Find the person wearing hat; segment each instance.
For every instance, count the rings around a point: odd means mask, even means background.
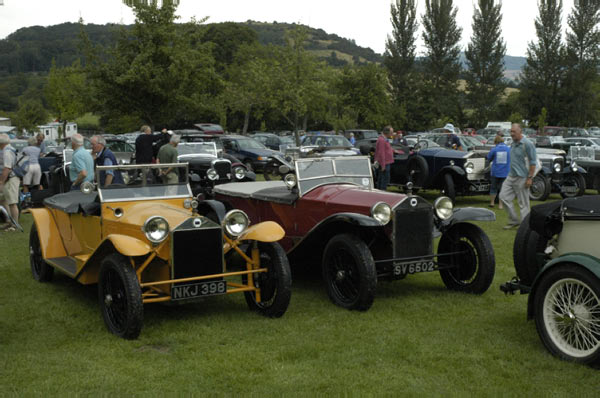
[[[455,149],[461,151],[463,150],[460,141],[459,137],[454,133],[454,128],[453,124],[449,123],[447,123],[443,128],[443,130],[447,132],[449,135],[448,139],[446,143],[446,147],[453,149]]]

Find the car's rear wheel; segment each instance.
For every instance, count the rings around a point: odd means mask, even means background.
[[[569,192],[564,192],[566,191],[561,190],[561,196],[564,198],[569,198],[573,197],[582,196],[585,192],[586,186],[584,177],[580,174],[572,174],[566,177],[562,185],[564,187],[569,188]]]
[[[283,178],[282,177],[279,172],[279,169],[277,165],[273,163],[266,165],[263,171],[263,174],[266,181],[275,180],[280,180]]]
[[[260,267],[269,269],[267,272],[254,274],[254,286],[260,289],[260,301],[256,301],[256,292],[252,291],[244,292],[246,301],[250,309],[259,313],[265,316],[274,318],[281,317],[286,311],[289,305],[291,297],[291,283],[292,283],[290,266],[285,252],[279,244],[275,242],[259,242],[258,246],[260,253]],[[244,283],[248,283],[245,274],[242,279]]]
[[[412,182],[415,186],[419,188],[424,186],[429,174],[428,165],[426,160],[422,156],[416,155],[409,160],[407,165],[409,176],[408,180]]]
[[[333,303],[347,309],[365,311],[369,309],[373,303],[377,282],[377,278],[374,260],[368,247],[364,241],[355,235],[351,234],[341,234],[331,238],[324,250],[322,268],[328,294]]]
[[[546,348],[554,355],[566,360],[574,361],[590,365],[600,365],[600,279],[576,264],[564,264],[550,270],[542,276],[535,292],[534,305],[536,327],[539,335]]]
[[[539,173],[532,179],[532,184],[529,189],[529,196],[531,200],[544,201],[547,199],[551,192],[551,184],[548,178]]]
[[[110,332],[125,339],[134,339],[138,337],[143,323],[143,306],[140,286],[136,273],[125,257],[116,252],[105,257],[101,264],[98,285],[101,310],[105,323]]]
[[[537,261],[537,254],[541,253],[545,250],[548,239],[541,236],[530,228],[530,215],[529,213],[521,223],[516,233],[513,248],[513,262],[518,278],[523,285],[530,286],[541,268],[541,264]]]
[[[446,173],[443,177],[443,191],[444,195],[451,199],[452,202],[454,203],[456,196],[455,184],[452,176],[450,173]]]
[[[54,268],[45,262],[43,258],[39,237],[36,225],[34,223],[31,228],[30,232],[29,243],[30,263],[32,275],[36,281],[43,282],[51,281],[53,277]]]
[[[495,260],[493,247],[489,239],[483,230],[475,225],[467,223],[458,223],[442,235],[438,247],[438,260],[441,266],[451,266],[440,270],[440,276],[448,289],[477,294],[482,294],[488,289],[492,282],[495,272]]]

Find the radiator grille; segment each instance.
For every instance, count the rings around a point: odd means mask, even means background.
[[[213,167],[216,171],[219,176],[220,179],[229,178],[231,175],[231,163],[229,160],[223,159],[221,160],[217,160],[213,161]]]
[[[173,278],[177,279],[198,276],[217,274],[223,272],[223,243],[222,230],[220,227],[198,228],[184,228],[188,225],[182,225],[172,233],[172,246]]]
[[[421,198],[415,197],[409,197],[394,209],[393,230],[394,258],[418,257],[432,254],[433,248],[433,209],[431,205]],[[411,206],[411,201],[417,201],[416,206]]]

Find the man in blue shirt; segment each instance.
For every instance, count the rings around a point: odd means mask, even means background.
[[[75,190],[79,189],[81,183],[87,181],[92,182],[94,179],[94,161],[91,154],[83,147],[84,139],[80,134],[74,134],[71,138],[72,146],[74,151],[71,164],[69,167],[69,177],[72,183],[71,190]]]
[[[448,134],[449,134],[448,140],[446,143],[446,147],[457,150],[462,151],[463,149],[459,138],[455,133],[453,124],[449,123],[447,123],[443,128],[444,131]]]
[[[494,207],[495,200],[501,189],[502,185],[510,170],[510,148],[504,144],[504,139],[502,135],[498,134],[494,140],[495,147],[488,153],[487,158],[491,163],[491,170],[490,174],[491,178],[490,191],[490,207]],[[498,208],[502,209],[502,203],[500,200]]]
[[[106,141],[104,137],[100,135],[95,135],[89,139],[92,146],[93,158],[95,160],[95,164],[99,166],[117,166],[118,162],[112,151],[106,147]],[[125,183],[119,170],[99,171],[99,180],[98,182],[100,186],[107,186],[112,183],[119,184]]]
[[[521,221],[527,216],[530,210],[529,193],[529,189],[532,183],[535,173],[537,157],[535,147],[532,142],[523,136],[521,126],[517,123],[513,123],[510,132],[513,141],[510,152],[510,170],[508,176],[504,182],[500,194],[500,199],[506,208],[508,213],[509,223],[503,228],[508,229],[518,226],[520,222],[515,211],[513,203],[514,199],[517,198],[520,210]]]

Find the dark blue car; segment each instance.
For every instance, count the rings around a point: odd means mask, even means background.
[[[281,152],[276,151],[269,149],[264,145],[258,141],[250,137],[234,135],[219,136],[219,138],[222,143],[225,152],[236,157],[251,170],[258,171],[262,171],[270,157],[274,155],[284,156]]]

